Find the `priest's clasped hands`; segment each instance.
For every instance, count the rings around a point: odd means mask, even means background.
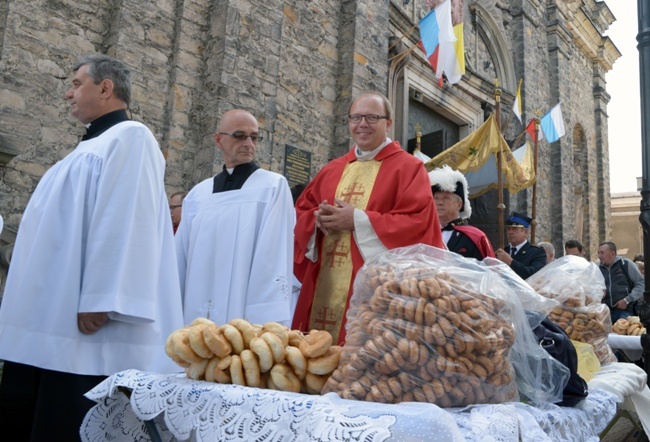
[[[351,205],[339,199],[335,198],[336,206],[330,205],[326,199],[322,202],[314,213],[316,227],[322,231],[326,236],[330,230],[346,231],[344,230],[353,231],[354,229],[354,212],[355,208]]]

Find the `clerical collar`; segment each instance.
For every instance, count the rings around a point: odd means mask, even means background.
[[[213,193],[216,193],[233,190],[237,190],[241,189],[246,181],[259,167],[254,161],[246,164],[240,164],[230,171],[224,164],[222,172],[215,176],[213,182]]]
[[[467,225],[468,221],[464,219],[458,218],[448,223],[443,227],[442,228],[443,231],[450,230],[450,231],[455,229],[453,229],[454,226]]]
[[[82,141],[88,140],[98,136],[116,124],[129,120],[126,110],[120,109],[121,110],[112,111],[97,118],[87,125],[86,134],[82,137]]]
[[[391,138],[386,138],[385,142],[376,148],[370,151],[363,151],[357,146],[354,147],[356,156],[358,161],[368,161],[374,159],[377,154],[386,146],[392,142]]]

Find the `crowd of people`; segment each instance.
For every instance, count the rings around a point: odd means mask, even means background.
[[[497,258],[525,280],[553,259],[556,252],[530,243],[531,217],[513,211],[506,221],[508,245],[495,251],[484,232],[468,223],[471,213],[468,184],[463,174],[446,166],[428,173],[421,162],[388,137],[393,120],[392,104],[381,93],[370,91],[354,97],[348,110],[349,133],[355,145],[344,155],[326,164],[306,187],[291,189],[282,175],[262,169],[255,161],[257,145],[262,139],[256,117],[246,110],[233,109],[222,114],[213,141],[223,156],[223,170],[186,191],[165,196],[164,183],[165,162],[156,139],[145,125],[128,119],[131,91],[130,74],[124,63],[102,54],[82,58],[74,67],[74,77],[66,96],[73,116],[88,128],[79,145],[45,174],[32,195],[20,225],[0,311],[0,359],[6,361],[0,387],[0,440],[47,440],[55,433],[58,440],[79,440],[78,426],[93,403],[82,396],[107,376],[127,368],[169,373],[178,370],[164,353],[166,336],[201,316],[222,324],[239,317],[254,323],[279,322],[298,330],[325,329],[341,344],[345,342],[345,322],[355,276],[365,262],[384,251],[419,243],[450,250],[472,259]],[[623,317],[642,294],[642,277],[637,267],[616,255],[616,245],[608,242],[599,247],[600,266],[608,286],[604,301],[616,317]],[[584,255],[583,245],[574,240],[565,243],[565,254]]]

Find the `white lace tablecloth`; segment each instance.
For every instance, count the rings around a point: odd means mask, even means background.
[[[154,420],[163,441],[420,441],[475,441],[485,442],[528,441],[560,442],[599,441],[598,435],[616,413],[616,396],[601,389],[593,390],[577,408],[563,408],[552,405],[538,408],[520,403],[472,406],[461,409],[442,409],[432,404],[410,403],[391,405],[340,399],[337,395],[315,396],[188,380],[184,375],[166,375],[129,370],[113,375],[85,395],[98,403],[85,417],[81,430],[82,442],[113,441],[151,441],[142,420]],[[130,401],[117,387],[124,387],[131,391]]]

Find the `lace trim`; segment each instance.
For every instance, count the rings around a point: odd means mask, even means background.
[[[400,440],[503,442],[516,440],[554,442],[598,441],[598,435],[616,413],[616,396],[601,389],[591,389],[588,398],[575,408],[564,408],[549,404],[539,407],[518,403],[470,406],[465,408],[444,410],[432,404],[410,403],[391,405],[344,400],[334,394],[312,396],[189,380],[182,375],[164,375],[128,370],[110,377],[85,395],[98,403],[85,417],[81,430],[82,440],[86,442],[150,440],[142,420],[154,420],[163,441],[170,442],[178,440],[215,441],[250,440],[315,441],[377,441]],[[131,390],[130,402],[120,391],[119,386]]]

